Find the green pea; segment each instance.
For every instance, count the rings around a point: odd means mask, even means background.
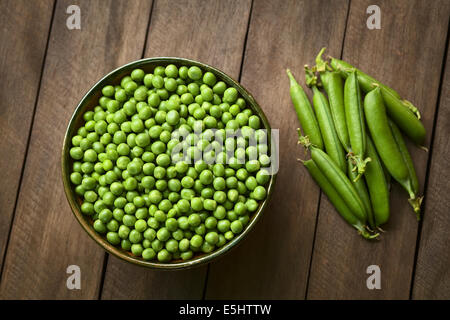
[[[212,232],[208,232],[205,236],[205,241],[211,245],[216,245],[219,239],[219,235],[214,231],[210,231]]]
[[[201,247],[203,243],[203,238],[199,235],[197,234],[193,236],[190,241],[190,244],[192,247],[199,248]]]
[[[212,183],[214,178],[213,173],[209,170],[203,170],[200,174],[199,179],[200,177],[200,182],[204,185],[208,185]]]
[[[202,78],[202,72],[200,68],[196,66],[193,66],[188,69],[188,77],[193,80],[198,80]]]
[[[205,210],[212,211],[214,211],[216,209],[217,205],[216,201],[211,199],[205,199],[204,202],[204,206]]]
[[[165,75],[170,78],[177,78],[178,76],[178,69],[175,65],[171,64],[168,64],[170,65],[167,65],[164,71],[165,71]]]
[[[95,231],[102,234],[106,232],[106,229],[107,231],[105,224],[100,220],[98,219],[94,221],[93,227]]]
[[[147,261],[152,260],[155,258],[156,254],[156,252],[151,248],[147,248],[142,251],[142,258]]]
[[[217,224],[217,228],[221,233],[225,233],[230,230],[230,224],[231,224],[229,220],[219,220]]]
[[[223,100],[228,103],[233,103],[237,100],[238,96],[238,93],[236,89],[232,87],[227,89],[226,89],[223,94]]]
[[[262,186],[257,186],[253,191],[253,197],[257,200],[264,200],[266,197],[267,193],[266,189]]]
[[[240,220],[236,220],[232,222],[231,223],[230,227],[231,231],[235,234],[238,234],[242,232],[243,230],[243,226]]]

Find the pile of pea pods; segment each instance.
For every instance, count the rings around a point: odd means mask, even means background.
[[[340,215],[366,239],[379,239],[379,231],[384,231],[381,227],[388,222],[390,214],[390,189],[391,177],[405,189],[409,197],[408,201],[417,217],[420,221],[420,209],[423,196],[419,195],[420,188],[414,165],[404,139],[404,135],[418,146],[424,148],[426,133],[417,108],[410,102],[404,99],[394,90],[343,60],[330,57],[327,61],[322,58],[324,47],[316,58],[316,65],[312,67],[305,65],[305,77],[307,86],[313,90],[313,101],[312,106],[301,84],[300,86],[288,68],[287,72],[290,82],[290,93],[301,127],[299,131],[299,143],[310,151],[311,159],[302,161],[307,170],[334,206]]]

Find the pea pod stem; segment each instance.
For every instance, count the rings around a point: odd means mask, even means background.
[[[310,174],[333,205],[344,220],[356,229],[360,235],[366,239],[376,239],[380,234],[372,234],[367,231],[365,226],[351,211],[341,196],[322,172],[313,160],[308,160],[303,162],[303,163]]]
[[[353,171],[351,170],[352,166],[350,158],[348,161],[348,175],[353,184],[365,207],[367,213],[369,226],[373,229],[375,228],[375,222],[371,203],[364,176],[359,179],[356,181],[354,181],[356,177],[357,174]]]
[[[335,162],[343,172],[347,172],[347,166],[344,151],[339,140],[334,124],[327,99],[323,93],[317,88],[317,78],[312,69],[305,65],[306,82],[308,86],[312,88],[313,92],[313,105],[323,140],[326,152]]]
[[[367,220],[367,212],[355,188],[345,174],[330,157],[322,150],[310,144],[307,138],[301,138],[303,145],[310,150],[312,158],[321,171],[341,196],[346,204],[355,216],[365,224]]]
[[[344,100],[345,114],[349,135],[351,150],[348,155],[354,166],[352,170],[356,170],[357,174],[355,181],[357,181],[365,171],[366,164],[372,159],[368,158],[365,158],[366,144],[366,134],[364,117],[363,108],[361,104],[362,99],[356,72],[351,72],[345,81],[344,90]]]
[[[309,137],[310,141],[319,148],[323,149],[323,142],[318,123],[308,98],[302,87],[298,83],[288,68],[286,71],[290,81],[290,93],[292,101],[298,117],[303,134]]]

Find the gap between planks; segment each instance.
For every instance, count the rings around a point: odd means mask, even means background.
[[[23,179],[25,169],[25,165],[27,160],[30,144],[32,131],[36,113],[37,106],[39,98],[41,86],[46,59],[50,40],[52,27],[54,19],[56,7],[56,0],[54,0],[53,5],[47,37],[46,43],[43,56],[39,78],[39,82],[37,87],[36,96],[34,101],[34,105],[32,111],[32,115],[28,135],[26,142],[26,146],[23,159],[22,164],[18,185],[11,218],[4,252],[1,266],[0,271],[0,286],[2,281],[4,268],[6,259],[13,226],[15,218],[18,201]]]
[[[450,18],[448,24],[446,42],[443,57],[440,79],[436,104],[436,108],[433,121],[430,144],[428,152],[429,154],[425,178],[424,189],[423,195],[424,195],[423,203],[421,204],[423,212],[421,220],[419,222],[418,231],[415,250],[414,260],[411,278],[411,283],[410,287],[409,300],[412,300],[413,295],[416,272],[417,263],[419,255],[421,237],[425,216],[426,216],[425,211],[427,199],[426,195],[428,190],[428,185],[430,173],[432,162],[437,120],[439,115],[439,111],[441,103],[441,98],[445,77],[445,73],[447,65],[447,60],[448,50],[450,35]]]

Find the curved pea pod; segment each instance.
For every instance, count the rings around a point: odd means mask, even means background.
[[[373,160],[367,164],[366,171],[364,176],[366,181],[372,207],[376,227],[385,224],[388,220],[390,215],[389,198],[389,185],[384,170],[383,165],[373,143],[369,137],[367,137],[367,154]]]
[[[304,135],[308,137],[311,143],[319,148],[323,149],[323,142],[318,123],[308,98],[302,87],[297,83],[290,70],[289,69],[286,71],[290,81],[290,92],[291,98],[293,103]]]
[[[373,229],[375,228],[375,222],[373,213],[371,203],[364,176],[359,179],[355,181],[357,174],[355,171],[352,171],[352,164],[350,158],[348,161],[348,173],[350,180],[353,184],[359,196],[363,203],[367,213],[367,218],[369,226]]]
[[[312,87],[313,93],[313,104],[324,144],[326,153],[331,157],[342,171],[346,172],[347,168],[345,154],[338,137],[327,100],[323,93],[317,88],[316,83],[317,79],[311,70],[305,67],[306,77],[307,84]]]
[[[364,224],[354,215],[340,195],[337,191],[328,180],[318,167],[313,160],[308,160],[303,163],[310,174],[325,194],[341,216],[342,216],[344,220],[358,230],[358,233],[362,236],[367,239],[372,239],[377,238],[378,234],[373,235],[368,232],[365,228]]]
[[[367,220],[367,213],[364,205],[355,188],[349,179],[344,173],[324,151],[313,146],[310,147],[311,153],[311,157],[321,171],[331,184],[341,196],[344,201],[351,211],[361,222],[365,224]]]
[[[362,99],[356,72],[351,72],[345,81],[344,90],[344,101],[346,121],[350,139],[351,151],[349,154],[349,158],[353,161],[354,166],[353,170],[357,171],[357,175],[356,180],[359,179],[364,172],[366,164],[370,161],[370,157],[365,159],[366,143],[366,132],[364,118],[363,108],[361,104]]]
[[[386,108],[387,113],[389,116],[396,124],[415,144],[419,145],[423,145],[425,141],[426,135],[426,131],[422,123],[410,109],[404,107],[405,102],[401,100],[388,91],[381,89],[382,94]]]
[[[398,92],[382,83],[346,62],[332,57],[330,64],[333,69],[340,72],[346,78],[353,70],[357,73],[359,83],[363,91],[367,93],[372,90],[377,86],[381,88],[381,92],[383,96],[388,114],[406,135],[417,145],[423,145],[425,141],[426,133],[425,129],[420,120],[421,116],[418,110],[411,102],[402,99]]]
[[[345,117],[344,98],[344,87],[343,80],[339,72],[329,70],[330,68],[326,62],[321,57],[325,49],[324,47],[316,58],[316,68],[319,73],[322,84],[328,97],[330,109],[336,131],[340,141],[347,153],[350,152],[351,146]]]
[[[377,151],[382,161],[392,177],[403,186],[403,187],[408,193],[410,197],[409,201],[418,217],[420,213],[420,201],[413,190],[412,183],[407,165],[400,149],[389,125],[387,116],[380,88],[376,88],[367,94],[364,100],[364,109],[369,130]]]
[[[368,92],[374,89],[377,85],[390,93],[400,99],[400,95],[393,89],[383,84],[377,80],[345,61],[331,57],[330,58],[330,64],[333,69],[341,73],[345,78],[354,70],[357,74],[359,83],[361,88],[364,92]]]
[[[392,120],[388,120],[389,125],[391,129],[394,139],[399,149],[407,168],[412,191],[415,195],[415,199],[409,201],[417,213],[420,209],[421,203],[424,197],[418,197],[420,187],[414,164],[411,157],[404,140],[402,134],[398,128]],[[420,219],[420,215],[418,215],[418,219]]]

